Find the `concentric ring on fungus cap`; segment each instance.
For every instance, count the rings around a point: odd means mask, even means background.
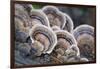
[[[80,50],[80,55],[81,55],[89,59],[90,60],[92,60],[94,58],[95,50],[94,37],[94,27],[93,27],[89,25],[81,25],[79,26],[75,29],[73,33],[75,38],[76,38],[78,46]]]
[[[64,14],[66,18],[66,23],[63,29],[68,31],[68,32],[72,33],[74,27],[73,22],[71,18],[68,14],[64,13],[66,14]]]
[[[57,7],[53,6],[44,6],[42,9],[43,11],[47,16],[49,20],[50,24],[51,28],[53,26],[58,26],[59,28],[59,25],[61,26],[60,27],[62,30],[65,25],[66,21],[66,19],[63,13],[60,11],[59,10]],[[52,19],[54,19],[52,20],[53,22],[52,24],[51,19],[49,19],[48,14],[50,17],[50,13],[53,17]],[[57,20],[55,24],[54,20],[55,22],[55,19],[57,19],[57,17],[60,22],[60,25],[59,23],[58,25],[59,21],[58,23]]]
[[[62,38],[66,40],[70,45],[71,47],[73,44],[77,45],[75,38],[74,39],[73,35],[66,31],[62,30],[59,30],[55,31],[55,32],[57,36],[57,39]]]
[[[77,40],[78,37],[83,34],[88,34],[94,37],[94,27],[93,27],[89,25],[81,25],[77,27],[76,27],[73,32],[73,34],[76,40]]]
[[[30,20],[30,18],[27,12],[24,7],[20,4],[15,4],[15,12],[14,16],[15,30],[16,40],[22,42],[26,42],[26,40],[29,35],[28,35],[31,23]]]
[[[15,4],[15,18],[19,19],[23,22],[23,26],[26,27],[30,27],[31,25],[30,18],[28,14],[27,10],[25,10],[25,9],[22,5],[18,4]]]
[[[55,48],[55,51],[58,55],[58,59],[59,57],[59,56],[64,55],[65,55],[66,50],[70,48],[70,46],[74,45],[72,44],[77,45],[76,41],[73,36],[73,35],[68,32],[64,30],[58,30],[56,31],[55,31],[57,38],[57,44]]]
[[[38,20],[40,22],[39,25],[41,23],[43,25],[50,27],[49,22],[49,21],[46,15],[43,11],[39,10],[32,10],[30,13],[30,17],[33,21],[32,24],[33,25],[35,25],[34,21],[35,20]],[[37,25],[38,23],[39,22],[36,23]],[[33,19],[34,19],[34,20],[33,20]]]
[[[56,34],[52,31],[53,30],[47,27],[47,26],[36,24],[35,27],[34,25],[30,31],[30,36],[32,40],[32,41],[37,39],[34,37],[39,34],[43,34],[46,38],[47,37],[50,43],[50,44],[47,49],[44,50],[43,53],[47,53],[50,54],[56,45],[57,41],[57,39]],[[45,47],[45,46],[44,45],[44,47]]]
[[[21,4],[27,11],[29,13],[35,8],[31,5],[33,4]]]

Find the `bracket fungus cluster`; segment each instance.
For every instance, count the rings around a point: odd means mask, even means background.
[[[73,29],[74,27],[73,21],[69,15],[64,13],[57,8],[58,7],[52,6],[45,6],[41,9],[33,9],[33,7],[30,3],[30,5],[26,4],[15,4],[15,17],[14,15],[15,23],[15,50],[16,50],[15,54],[19,51],[20,54],[15,55],[15,58],[16,57],[20,56],[19,59],[20,61],[19,63],[23,63],[24,64],[28,62],[28,60],[31,61],[29,64],[40,64],[44,63],[45,64],[60,63],[85,62],[93,60],[95,52],[94,47],[95,49],[94,40],[94,29],[92,26],[86,25],[81,25],[77,27],[75,28],[77,29]],[[24,58],[22,62],[20,58],[21,57],[25,57]],[[16,58],[15,60],[17,64],[18,63]],[[27,58],[27,62],[26,60]],[[44,60],[45,59],[47,60]]]

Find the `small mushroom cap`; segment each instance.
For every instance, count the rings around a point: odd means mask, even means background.
[[[75,63],[79,62],[79,58],[73,57],[70,58],[66,60],[68,61],[65,62],[70,63]]]
[[[66,19],[63,13],[59,11],[57,7],[53,6],[47,6],[43,7],[42,11],[43,9],[43,11],[47,16],[49,20],[51,28],[53,26],[57,26],[61,28],[61,30],[64,26],[66,22]]]
[[[47,14],[50,13],[51,11],[51,13],[55,12],[55,13],[60,10],[55,6],[47,5],[49,6],[45,6],[41,9]]]
[[[47,27],[47,26],[36,24],[36,25],[31,28],[33,29],[31,29],[29,34],[32,40],[37,40],[41,42],[42,44],[43,42],[43,46],[44,45],[46,44],[48,47],[45,46],[44,47],[45,49],[43,53],[49,53],[47,54],[51,53],[55,46],[57,42],[57,39],[56,34],[52,31],[53,30]],[[43,37],[40,37],[41,36]],[[45,38],[46,38],[46,39],[45,40]],[[41,41],[41,39],[42,39],[42,40]],[[46,42],[46,40],[47,40],[47,41]],[[48,41],[49,41],[49,42],[48,43]]]
[[[73,27],[73,22],[71,18],[68,14],[64,14],[66,18],[66,21],[65,25],[63,29],[68,31],[68,32],[72,33],[74,26]]]
[[[87,62],[90,61],[86,58],[80,58],[80,62]]]
[[[35,8],[31,5],[33,4],[21,4],[27,11],[29,13]]]
[[[32,20],[32,25],[34,26],[36,24],[41,24],[49,27],[50,25],[49,26],[49,21],[46,15],[43,11],[39,10],[32,10],[30,13],[30,17]]]

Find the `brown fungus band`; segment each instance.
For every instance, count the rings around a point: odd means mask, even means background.
[[[22,5],[18,4],[16,4],[15,7],[15,18],[17,18],[21,20],[22,22],[23,20],[23,26],[27,27],[31,25],[30,18],[27,11],[25,9]],[[16,22],[15,21],[15,23],[16,23]]]
[[[55,31],[55,32],[57,36],[57,44],[55,48],[57,51],[57,49],[62,49],[64,53],[70,46],[72,46],[73,44],[77,45],[76,41],[72,35],[72,34],[69,33],[69,32],[62,30],[59,30]],[[61,50],[59,50],[59,51],[60,51]]]
[[[38,40],[45,45],[45,44],[49,46],[43,46],[48,48],[45,48],[44,53],[51,53],[57,42],[57,39],[56,36],[53,31],[49,28],[43,25],[39,25],[38,24],[34,26],[33,28],[30,30],[30,36],[32,38],[32,40]],[[39,40],[39,38],[42,38]],[[42,41],[41,39],[43,39]],[[39,36],[42,36],[42,37]],[[36,37],[36,36],[38,36]],[[45,37],[43,38],[43,37]],[[47,43],[48,42],[48,44]]]
[[[34,26],[36,24],[41,24],[46,26],[49,27],[49,21],[46,15],[43,11],[39,10],[32,10],[30,13],[30,17],[32,21],[32,26]]]
[[[64,28],[63,29],[71,33],[72,33],[74,27],[73,22],[71,18],[68,14],[64,14],[66,18],[66,22]]]
[[[63,13],[58,10],[59,9],[54,6],[46,6],[44,7],[43,7],[42,11],[43,9],[43,11],[47,16],[49,20],[50,24],[51,27],[56,26],[57,26],[62,29],[64,27],[66,20],[66,19]]]

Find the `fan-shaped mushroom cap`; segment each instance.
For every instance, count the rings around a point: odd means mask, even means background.
[[[21,4],[27,11],[29,13],[35,8],[31,5],[33,4]]]
[[[80,62],[87,62],[90,61],[86,58],[80,58]]]
[[[43,10],[46,14],[51,13],[55,12],[53,13],[55,13],[59,11],[59,9],[55,6],[47,5],[49,6],[45,6],[42,8]]]
[[[31,26],[31,21],[30,21],[30,18],[27,11],[25,10],[25,8],[21,5],[20,4],[15,4],[15,26],[16,26],[16,23],[18,24],[20,24],[19,26],[21,25],[21,27],[30,27]],[[16,22],[16,20],[19,20]],[[20,23],[21,23],[21,24]]]
[[[70,49],[70,45],[71,47],[74,43],[76,45],[77,44],[73,36],[73,35],[66,31],[62,30],[59,30],[55,31],[57,38],[57,44],[54,51],[56,52],[58,56],[56,57],[59,57],[65,54],[66,51],[69,47]]]
[[[29,35],[29,34],[23,31],[16,30],[15,33],[16,38],[15,36],[16,41],[25,43]]]
[[[30,13],[30,17],[32,21],[32,26],[34,26],[36,24],[41,24],[49,27],[50,25],[49,26],[49,21],[46,15],[43,11],[39,10],[32,10]]]
[[[61,30],[64,26],[66,22],[66,19],[62,12],[59,11],[57,7],[53,6],[47,6],[43,7],[42,11],[43,9],[43,11],[47,16],[49,20],[51,28],[53,26],[57,26],[61,28]]]
[[[71,33],[72,33],[74,26],[73,27],[73,22],[71,18],[68,14],[64,14],[66,18],[66,22],[64,28],[63,29]]]
[[[94,58],[95,51],[94,38],[94,28],[92,26],[86,25],[81,25],[75,29],[73,33],[77,41],[78,46],[80,50],[80,54],[85,57],[91,60],[92,59]]]
[[[79,62],[80,58],[74,57],[70,57],[72,58],[68,58],[66,62],[69,63],[75,63]]]
[[[51,53],[55,46],[57,42],[57,38],[55,34],[52,30],[53,29],[48,28],[47,26],[36,24],[35,27],[34,25],[30,31],[30,36],[33,42],[33,40],[36,40],[43,44],[45,49],[44,49],[43,53],[49,53],[47,54]]]
[[[77,44],[77,43],[73,35],[68,32],[64,30],[59,30],[55,31],[55,32],[59,41],[60,37],[61,38],[66,40],[70,45]]]
[[[15,42],[15,49],[19,51],[21,52],[19,53],[22,53],[26,55],[30,53],[30,50],[31,48],[28,43],[25,43]]]
[[[76,40],[77,40],[79,36],[83,34],[87,34],[93,36],[94,38],[94,27],[93,27],[89,25],[81,25],[77,27],[76,27],[73,32],[73,34]]]

